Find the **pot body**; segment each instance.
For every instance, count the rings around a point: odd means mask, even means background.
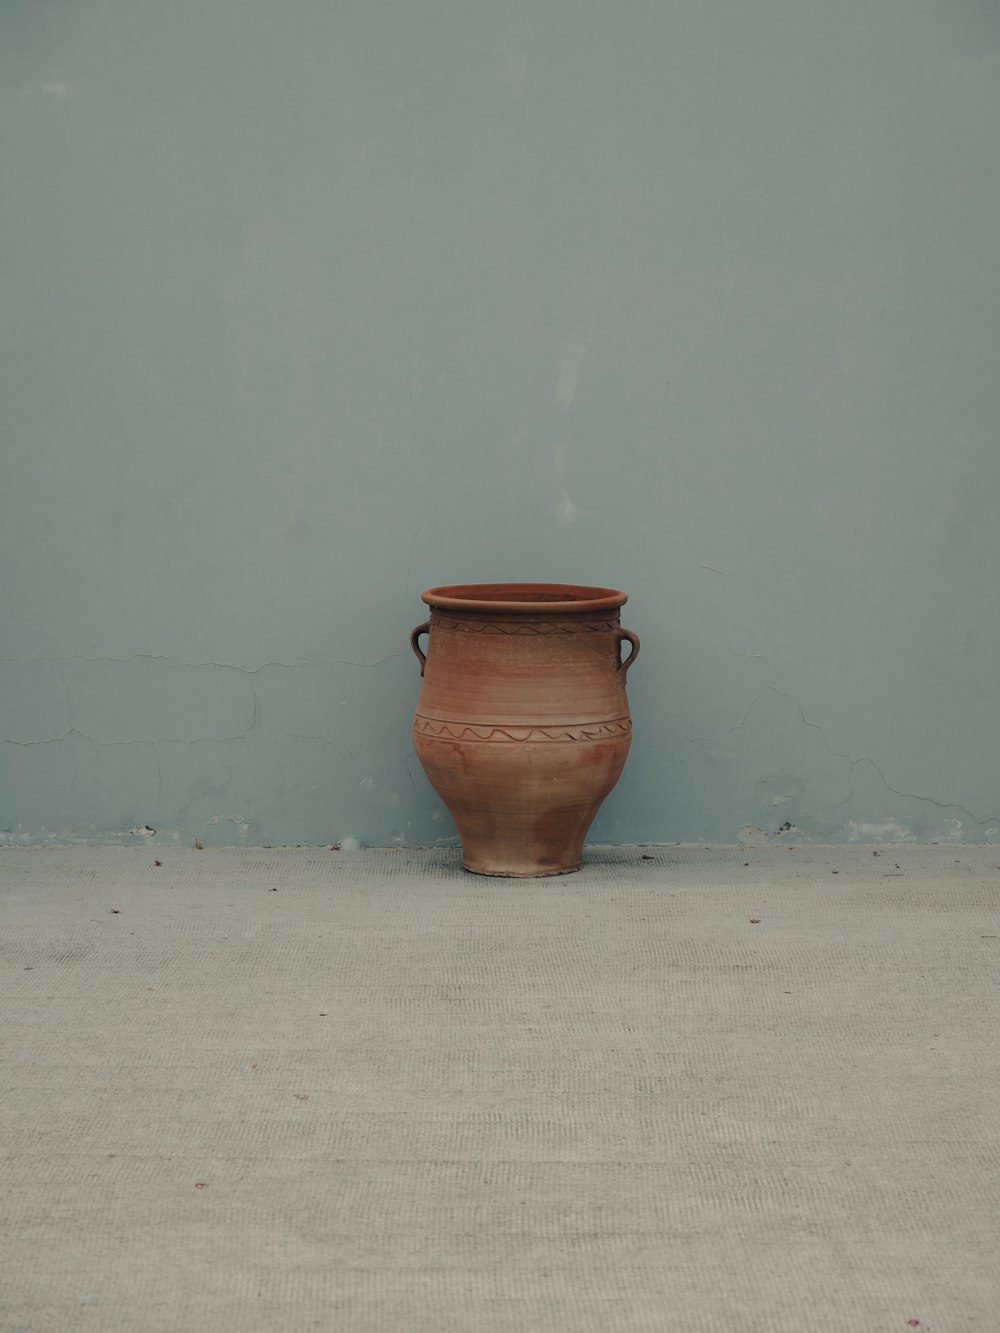
[[[428,590],[422,597],[431,607],[431,619],[412,633],[413,648],[422,662],[424,680],[413,728],[414,749],[430,781],[452,815],[460,835],[465,869],[484,875],[529,877],[569,873],[581,867],[584,840],[598,809],[621,775],[632,739],[625,685],[626,672],[638,650],[638,639],[620,626],[620,607],[627,598],[615,590],[563,585],[458,585]],[[419,634],[429,632],[426,659],[419,650]],[[623,663],[620,645],[628,639],[632,652]]]

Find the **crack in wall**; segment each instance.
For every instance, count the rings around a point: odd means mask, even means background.
[[[49,656],[12,656],[0,657],[0,662],[52,663],[62,672],[62,663],[80,661],[95,664],[107,662],[126,664],[139,660],[161,662],[170,667],[198,669],[208,667],[215,667],[251,675],[270,668],[297,669],[341,665],[365,667],[375,667],[393,659],[406,657],[408,653],[401,651],[388,654],[372,661],[361,661],[350,659],[321,659],[291,663],[268,661],[253,667],[213,660],[198,662],[177,661],[161,654],[136,653],[124,658],[112,656],[90,657],[78,654],[57,657]]]
[[[22,741],[0,738],[0,745],[9,745],[21,748],[29,748],[63,743],[74,735],[103,748],[111,748],[119,746],[171,744],[180,745],[197,745],[207,743],[227,743],[245,739],[256,724],[255,718],[242,732],[229,736],[209,736],[190,739],[170,737],[144,738],[111,741],[101,740],[75,727],[71,727],[61,736],[31,741]]]
[[[246,728],[230,735],[190,738],[162,737],[107,741],[100,739],[74,724],[71,688],[63,665],[72,661],[125,664],[137,661],[159,662],[171,666],[230,670],[251,677],[267,669],[291,670],[344,665],[373,668],[395,658],[406,658],[407,652],[400,651],[369,662],[346,659],[326,659],[316,662],[265,662],[253,667],[220,661],[177,662],[160,654],[137,653],[128,657],[71,655],[64,657],[3,657],[0,661],[50,663],[56,666],[63,691],[67,725],[62,735],[30,741],[3,739],[0,743],[21,748],[62,744],[74,735],[103,748],[136,745],[151,745],[157,772],[157,810],[162,802],[163,777],[158,744],[197,745],[208,742],[222,744],[246,739],[260,724],[260,701],[252,678],[249,682],[252,699],[252,713]],[[845,779],[849,794],[830,808],[836,809],[849,803],[857,794],[852,775],[862,764],[868,764],[886,790],[901,799],[929,804],[940,810],[957,812],[979,829],[1000,822],[1000,814],[981,818],[960,803],[897,788],[890,783],[881,767],[869,754],[857,758],[835,749],[821,724],[808,719],[796,698],[768,682],[766,689],[753,697],[739,722],[727,728],[725,735],[731,736],[744,730],[753,712],[767,691],[793,705],[803,726],[816,731],[828,752],[846,765]],[[340,741],[319,735],[284,733],[292,739],[316,742],[335,747],[347,760],[357,759],[365,747],[354,750]],[[770,676],[771,664],[763,654],[741,652],[733,646],[725,619],[729,602],[724,592],[723,635],[731,655],[763,661]],[[720,744],[720,737],[689,736],[686,743]],[[728,580],[728,572],[700,563],[699,567]],[[407,758],[403,763],[415,791],[413,775]],[[420,532],[419,525],[411,543],[411,570],[413,550]]]
[[[93,657],[78,654],[61,657],[0,657],[0,662],[46,663],[55,665],[63,689],[67,726],[61,735],[29,740],[20,740],[0,737],[0,743],[26,748],[42,745],[61,744],[74,735],[102,746],[167,743],[192,745],[208,741],[222,743],[244,739],[258,726],[260,706],[253,680],[249,681],[253,703],[252,715],[249,723],[241,732],[219,736],[212,735],[186,738],[168,736],[142,737],[132,740],[102,741],[74,724],[70,686],[64,668],[66,663],[72,662],[129,664],[138,661],[158,662],[170,667],[197,669],[210,667],[234,671],[250,677],[269,668],[293,669],[345,665],[368,668],[378,667],[389,660],[407,658],[407,653],[401,650],[370,662],[345,659],[327,659],[317,662],[301,662],[297,663],[267,662],[254,667],[246,667],[238,664],[210,661],[196,663],[175,661],[159,654],[137,653],[125,658],[111,656]]]
[[[940,809],[959,811],[976,826],[982,827],[1000,822],[1000,814],[980,819],[966,807],[956,802],[948,802],[916,793],[903,791],[892,786],[879,766],[869,755],[856,758],[835,750],[820,724],[808,721],[801,706],[790,694],[777,688],[771,683],[772,667],[765,654],[744,652],[734,647],[729,631],[728,572],[698,560],[698,568],[717,575],[724,580],[721,631],[731,655],[763,662],[768,673],[767,689],[788,701],[798,710],[802,724],[816,730],[829,752],[847,764],[845,779],[849,794],[832,808],[837,808],[850,802],[856,795],[856,789],[852,780],[854,771],[861,764],[868,763],[888,791],[903,799],[911,799],[930,804]],[[755,706],[763,696],[759,693],[748,707],[740,723],[727,729],[726,736],[742,730]],[[687,737],[687,743],[719,744],[719,737]]]
[[[729,614],[729,602],[728,585],[729,573],[706,563],[698,561],[698,568],[714,574],[724,579],[722,594],[722,633],[730,653],[735,656],[763,661],[770,673],[771,669],[770,663],[764,654],[745,652],[734,648],[728,628]]]
[[[826,736],[822,726],[807,719],[802,708],[790,694],[776,688],[768,678],[768,689],[780,697],[787,699],[798,711],[803,724],[817,731],[826,747],[832,755],[845,761],[848,767],[845,777],[849,794],[832,808],[846,804],[856,796],[856,790],[852,780],[853,772],[860,764],[868,763],[888,791],[904,799],[911,799],[931,804],[940,809],[960,811],[975,825],[984,826],[1000,822],[1000,815],[980,818],[958,802],[949,802],[912,792],[905,792],[892,786],[877,763],[869,755],[858,758],[836,751]],[[722,633],[731,655],[763,661],[770,679],[772,666],[764,654],[743,652],[734,648],[728,629],[728,572],[698,561],[698,567],[719,576],[726,581],[723,586],[723,602]],[[742,729],[762,695],[758,695],[751,703],[740,723],[728,729],[726,735]],[[689,741],[718,742],[716,738],[690,737]]]
[[[849,766],[844,777],[848,787],[848,795],[843,801],[835,803],[838,807],[849,801],[856,795],[856,791],[851,780],[851,776],[855,762],[850,756],[835,750],[825,734],[821,725],[811,722],[807,719],[801,706],[792,696],[768,683],[768,690],[780,697],[785,698],[796,708],[803,724],[808,727],[817,731],[823,743],[832,755],[845,761]]]
[[[849,803],[857,794],[853,781],[853,772],[862,764],[868,764],[888,791],[903,799],[909,799],[930,804],[939,809],[960,812],[975,826],[982,827],[1000,823],[1000,814],[983,818],[978,817],[966,807],[956,801],[943,801],[933,797],[896,788],[888,781],[879,765],[869,756],[854,757],[843,752],[837,751],[827,737],[821,724],[809,720],[805,715],[803,708],[793,696],[769,683],[767,687],[768,691],[786,700],[796,709],[803,725],[816,731],[829,753],[846,764],[845,780],[849,794],[830,808],[837,809]],[[765,691],[757,695],[747,708],[740,722],[728,728],[724,734],[729,736],[744,729],[754,709],[764,696]],[[690,736],[685,739],[686,744],[720,745],[720,736]]]
[[[931,804],[941,809],[960,811],[973,823],[979,826],[1000,823],[1000,814],[980,819],[966,807],[956,802],[944,802],[932,797],[915,793],[901,791],[893,786],[888,782],[879,766],[868,756],[864,756],[852,762],[852,769],[863,763],[868,763],[889,791],[905,799],[912,799]]]
[[[730,735],[744,728],[754,708],[763,696],[762,692],[754,698],[747,708],[740,723],[733,725],[727,729],[726,735]],[[701,743],[709,745],[719,745],[719,737],[699,736],[686,737],[685,744]]]
[[[67,719],[70,724],[65,732],[60,736],[28,741],[0,738],[0,744],[11,745],[24,748],[63,743],[74,735],[105,748],[123,745],[153,745],[159,769],[159,757],[154,747],[161,743],[192,745],[208,742],[223,743],[245,739],[257,726],[259,718],[259,702],[254,685],[250,682],[253,706],[250,722],[241,732],[226,736],[197,737],[192,739],[171,737],[142,738],[110,741],[101,740],[73,724],[70,691],[60,665],[59,669],[66,697]]]
[[[336,748],[348,759],[357,759],[370,747],[363,745],[355,749],[350,748],[345,742],[316,734],[312,735],[284,732],[283,735],[287,738],[316,743],[316,742]]]
[[[912,792],[905,792],[892,786],[888,781],[878,764],[869,756],[855,758],[835,750],[827,738],[821,725],[807,719],[802,708],[792,696],[769,685],[769,690],[792,703],[799,713],[803,724],[817,731],[831,754],[846,761],[849,766],[847,777],[850,794],[842,801],[836,803],[835,808],[845,804],[853,798],[856,793],[851,779],[854,769],[864,763],[869,764],[886,788],[899,797],[929,803],[940,809],[960,811],[973,823],[979,826],[1000,822],[1000,815],[980,819],[975,814],[959,803],[942,801],[932,797]]]

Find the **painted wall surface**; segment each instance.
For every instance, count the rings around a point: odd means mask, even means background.
[[[433,844],[454,832],[413,757],[408,730],[420,683],[406,634],[423,616],[419,589],[441,582],[550,579],[621,586],[632,595],[623,619],[644,641],[630,684],[637,733],[628,769],[592,831],[595,841],[993,839],[1000,836],[1000,711],[998,587],[1000,468],[1000,9],[985,0],[421,0],[5,0],[0,9],[1,496],[0,826],[5,840],[107,842],[156,835],[156,842]]]

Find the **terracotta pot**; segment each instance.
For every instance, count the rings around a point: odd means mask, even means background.
[[[431,607],[430,620],[412,630],[411,643],[420,663],[424,682],[413,727],[414,748],[429,779],[453,817],[461,839],[465,869],[484,875],[530,877],[570,873],[581,868],[584,838],[600,806],[621,775],[632,737],[625,685],[626,675],[640,648],[636,636],[621,628],[619,610],[628,596],[613,589],[556,584],[479,584],[438,587],[424,591],[421,599]],[[418,643],[423,633],[429,632],[426,658]],[[621,659],[621,644],[631,643],[630,656]]]

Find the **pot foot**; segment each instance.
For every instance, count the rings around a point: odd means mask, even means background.
[[[561,876],[579,872],[582,868],[582,862],[571,866],[533,870],[507,870],[478,868],[467,864],[463,861],[462,866],[466,872],[483,877],[508,878],[537,878]]]

